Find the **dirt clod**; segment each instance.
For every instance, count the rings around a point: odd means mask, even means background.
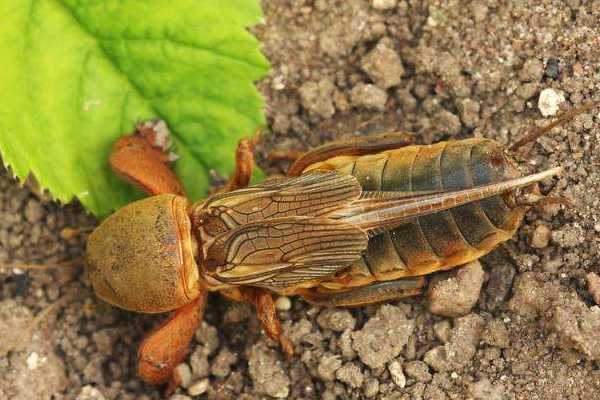
[[[428,291],[429,297],[429,312],[438,315],[450,317],[454,317],[464,315],[468,313],[478,300],[484,277],[483,269],[481,265],[478,261],[474,261],[447,274],[436,276],[436,279],[430,283]]]
[[[333,103],[333,95],[335,87],[330,80],[324,78],[317,82],[310,81],[303,84],[299,89],[302,105],[308,110],[311,115],[323,118],[329,118],[336,112]]]
[[[553,328],[566,348],[572,347],[582,353],[590,360],[596,360],[600,359],[600,326],[600,309],[598,306],[588,307],[581,301],[576,299],[568,299],[562,304],[557,306],[553,313],[553,317],[552,322]]]
[[[346,384],[352,388],[358,388],[362,386],[364,380],[364,376],[360,368],[357,364],[352,362],[348,362],[339,368],[336,372],[336,379]]]
[[[408,341],[409,335],[413,332],[414,326],[414,321],[406,318],[405,313],[398,307],[390,305],[383,305],[377,312],[375,316],[369,319],[361,330],[353,333],[353,347],[362,361],[371,368],[380,368],[397,356]]]
[[[325,308],[319,315],[317,318],[317,324],[324,329],[329,329],[336,332],[342,332],[346,330],[350,330],[354,329],[356,323],[355,319],[349,311],[344,309],[330,308]]]
[[[544,225],[537,226],[532,235],[531,242],[531,246],[538,249],[545,248],[548,244],[550,240],[551,232],[550,228]]]
[[[380,111],[384,109],[388,97],[386,91],[372,84],[358,83],[352,90],[350,94],[352,103],[356,107],[371,110],[378,110]]]
[[[290,380],[279,359],[279,354],[274,350],[267,348],[264,342],[262,341],[251,347],[248,358],[249,372],[256,392],[279,398],[284,398],[288,396],[289,392]]]
[[[592,272],[591,272],[586,275],[588,286],[588,291],[597,305],[600,305],[600,276]]]
[[[411,361],[404,364],[404,370],[409,377],[417,381],[422,382],[429,382],[432,378],[428,365],[424,361],[414,360],[416,361]]]
[[[450,333],[449,341],[443,346],[437,346],[425,353],[424,357],[424,361],[435,370],[439,372],[449,371],[464,368],[475,354],[477,345],[483,332],[485,323],[482,317],[476,314],[470,314],[466,316],[454,319],[454,325]]]
[[[383,89],[387,89],[399,85],[404,71],[401,60],[397,53],[386,45],[385,41],[381,40],[375,47],[361,59],[361,67],[369,76],[377,86]]]
[[[320,378],[325,381],[333,381],[335,378],[335,374],[338,369],[342,366],[342,362],[339,356],[330,353],[326,353],[321,356],[319,363],[317,367],[317,372]]]

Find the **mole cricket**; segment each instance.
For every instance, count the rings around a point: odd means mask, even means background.
[[[175,173],[170,169],[171,156],[167,154],[168,138],[155,122],[138,125],[135,133],[116,140],[109,161],[113,170],[152,196],[129,204],[108,217],[88,237],[86,267],[94,291],[101,299],[124,309],[146,313],[173,312],[169,318],[148,334],[140,346],[138,372],[141,379],[155,385],[170,382],[168,392],[180,384],[174,367],[182,361],[203,314],[208,292],[218,291],[230,299],[250,302],[256,309],[267,337],[279,341],[289,357],[293,354],[292,344],[283,336],[272,294],[297,295],[309,302],[325,306],[361,306],[420,294],[426,285],[426,275],[458,266],[483,256],[514,235],[528,210],[536,203],[561,202],[565,200],[538,196],[537,182],[559,174],[560,167],[525,176],[520,173],[512,151],[524,144],[532,141],[597,103],[588,103],[509,147],[490,139],[476,138],[441,142],[430,145],[411,145],[405,132],[366,136],[329,143],[308,151],[295,160],[286,177],[273,178],[248,187],[254,165],[252,140],[240,140],[236,154],[236,173],[224,190],[196,203],[189,202]]]

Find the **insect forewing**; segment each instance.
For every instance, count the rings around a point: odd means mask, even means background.
[[[295,178],[286,178],[270,180],[247,188],[233,191],[215,196],[208,201],[204,208],[207,214],[220,217],[229,229],[255,221],[260,221],[287,216],[323,216],[340,209],[351,203],[360,196],[362,190],[360,185],[353,176],[345,175],[335,172],[315,172]]]
[[[328,214],[346,207],[359,198],[362,190],[355,177],[334,172],[314,172],[295,178],[287,178],[272,180],[247,188],[215,196],[208,201],[201,211],[199,230],[202,240],[203,265],[207,272],[220,281],[235,284],[252,284],[269,287],[283,287],[330,274],[349,265],[360,258],[367,245],[368,237],[360,227],[339,220],[327,218]]]
[[[349,265],[360,258],[368,243],[368,236],[363,230],[352,224],[340,220],[318,217],[310,217],[288,216],[245,224],[216,237],[205,255],[204,266],[214,277],[223,282],[234,284],[255,284],[268,287],[283,287],[330,274]]]
[[[378,197],[366,196],[362,197],[351,206],[331,214],[330,218],[340,218],[345,221],[356,225],[368,232],[371,237],[385,230],[391,229],[408,220],[416,217],[457,207],[464,204],[490,197],[523,187],[560,173],[562,169],[558,167],[530,175],[510,180],[459,190],[446,191],[433,194],[421,194],[413,196],[407,196],[402,192],[396,199],[392,196]]]

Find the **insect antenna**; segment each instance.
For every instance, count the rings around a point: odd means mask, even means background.
[[[510,145],[507,150],[512,151],[519,148],[528,143],[536,141],[537,139],[551,131],[554,127],[562,125],[572,120],[576,116],[588,110],[600,105],[600,101],[596,100],[590,100],[579,107],[573,108],[564,112],[559,118],[547,125],[542,127],[535,131],[525,136],[525,137]]]

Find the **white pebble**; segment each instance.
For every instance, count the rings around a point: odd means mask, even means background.
[[[275,308],[280,311],[287,311],[291,309],[292,304],[290,299],[286,296],[280,296],[276,299],[275,304]]]
[[[36,352],[32,352],[29,356],[26,361],[27,363],[28,369],[33,370],[37,368],[39,364],[39,356]]]
[[[87,386],[84,386],[79,394],[76,398],[76,400],[104,400],[106,399],[102,392],[101,392],[96,388],[90,385],[85,385]]]
[[[392,380],[396,386],[400,388],[404,388],[406,384],[406,378],[402,369],[400,362],[396,360],[394,360],[388,365],[388,369],[390,373]]]
[[[198,396],[206,392],[208,389],[210,382],[208,378],[205,378],[191,385],[188,389],[188,394],[192,396]]]
[[[192,375],[190,367],[186,364],[182,363],[177,365],[175,369],[177,373],[178,373],[181,380],[181,386],[185,388],[189,387],[191,385]]]
[[[538,102],[538,107],[540,111],[543,116],[552,116],[556,114],[559,109],[559,104],[565,101],[565,98],[563,93],[550,88],[548,88],[541,91]]]
[[[372,5],[374,9],[379,10],[388,10],[396,7],[397,5],[397,0],[372,0]]]

